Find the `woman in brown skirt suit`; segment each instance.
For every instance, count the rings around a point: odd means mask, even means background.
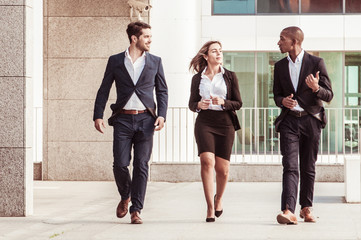
[[[228,178],[230,159],[235,133],[240,127],[235,110],[241,109],[242,103],[237,78],[234,72],[229,71],[222,67],[223,59],[222,47],[220,41],[210,41],[205,43],[190,63],[190,68],[196,72],[192,79],[191,92],[189,102],[189,106],[190,110],[198,113],[195,125],[195,136],[198,148],[198,155],[200,156],[201,168],[201,175],[205,197],[207,204],[207,213],[206,222],[215,222],[215,216],[218,217],[223,213],[222,200]],[[213,170],[215,168],[216,176],[216,194],[214,195]]]

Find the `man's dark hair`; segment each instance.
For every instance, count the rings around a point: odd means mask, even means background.
[[[151,26],[148,24],[144,22],[136,21],[138,22],[133,22],[129,24],[128,24],[126,32],[127,32],[130,43],[132,42],[131,37],[131,36],[135,35],[138,39],[141,34],[142,36],[142,30],[145,29],[151,29]]]

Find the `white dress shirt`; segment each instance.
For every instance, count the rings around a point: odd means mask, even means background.
[[[227,91],[227,87],[225,83],[225,81],[223,77],[224,72],[224,68],[220,65],[221,71],[222,72],[216,73],[211,81],[205,74],[207,67],[204,70],[201,75],[201,79],[199,87],[200,96],[202,97],[202,100],[206,99],[210,99],[211,95],[213,97],[219,97],[225,99],[226,99]],[[221,111],[223,110],[221,105],[214,105],[211,103],[208,108],[208,109]]]
[[[299,54],[294,63],[292,60],[289,55],[287,58],[289,62],[289,71],[292,83],[296,93],[299,80],[300,72],[302,64],[302,62],[304,54],[304,50],[302,48],[302,50]],[[292,110],[300,111],[304,111],[305,110],[298,105],[300,104],[297,104]]]
[[[144,68],[146,55],[145,52],[133,63],[133,62],[130,55],[129,54],[129,48],[128,48],[125,53],[125,57],[124,62],[126,68],[135,86]],[[144,110],[146,109],[144,105],[136,94],[135,92],[134,92],[126,104],[123,109],[130,110]]]

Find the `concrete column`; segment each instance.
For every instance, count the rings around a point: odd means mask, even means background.
[[[33,108],[32,107],[32,80],[31,52],[32,40],[30,35],[32,26],[32,0],[0,0],[0,57],[1,61],[0,68],[0,150],[0,216],[24,216],[32,214],[33,210],[32,165],[33,138],[32,131]]]
[[[169,100],[168,107],[187,107],[189,97],[191,80],[193,75],[188,69],[191,59],[195,56],[202,45],[207,39],[202,39],[202,30],[201,26],[202,14],[202,1],[186,0],[151,0],[148,2],[153,6],[150,12],[149,22],[152,27],[152,44],[150,52],[161,57],[165,73],[168,89]],[[153,149],[153,159],[171,160],[176,157],[180,161],[185,161],[194,157],[193,151],[189,151],[187,156],[184,151],[180,156],[179,152],[183,152],[177,147],[181,144],[177,140],[186,138],[186,134],[182,135],[178,130],[175,131],[174,139],[176,148],[174,148],[175,154],[172,156],[172,145],[168,144],[166,140],[167,132],[165,129],[155,134]],[[178,129],[176,122],[179,116],[177,112],[168,111],[167,118],[167,129]],[[188,144],[188,149],[192,149],[192,137]],[[191,136],[194,132],[190,132]]]
[[[347,203],[359,203],[361,199],[361,193],[360,195],[361,187],[361,176],[360,178],[361,172],[361,156],[359,155],[348,155],[350,156],[345,156],[344,162],[345,188],[345,198]]]
[[[150,18],[149,22],[152,27],[152,44],[150,52],[162,58],[169,94],[169,107],[187,107],[190,85],[193,74],[189,72],[188,68],[191,60],[197,53],[201,46],[207,39],[202,39],[202,30],[201,26],[202,10],[202,2],[191,0],[176,0],[172,1],[166,0],[153,0],[149,2],[153,7],[150,13]],[[167,121],[168,127],[170,127],[171,122]],[[167,118],[172,116],[168,115]]]

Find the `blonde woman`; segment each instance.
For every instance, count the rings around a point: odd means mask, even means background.
[[[205,43],[190,63],[190,69],[196,72],[192,79],[191,92],[189,102],[189,109],[198,113],[195,125],[195,134],[201,165],[201,175],[205,197],[207,204],[207,213],[206,222],[215,222],[215,217],[219,217],[223,213],[222,200],[228,178],[231,152],[235,133],[240,127],[237,116],[235,111],[241,108],[242,104],[237,78],[234,72],[229,71],[222,66],[223,61],[222,44],[218,41],[210,41]],[[216,175],[216,193],[214,196],[213,169],[215,169]]]

